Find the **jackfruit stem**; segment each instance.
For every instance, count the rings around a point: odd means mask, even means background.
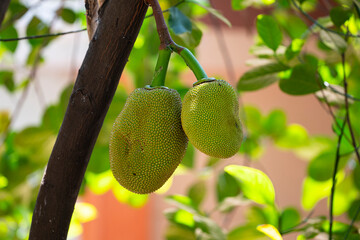
[[[156,23],[157,31],[159,36],[160,42],[160,46],[159,48],[160,50],[168,48],[168,47],[173,41],[171,37],[164,18],[162,10],[158,1],[159,0],[145,0],[152,8],[153,9],[153,13]]]
[[[157,63],[155,69],[155,71],[152,82],[150,86],[153,87],[159,86],[163,86],[165,85],[165,81],[168,65],[172,51],[169,49],[161,49],[159,52],[159,57],[158,55]]]
[[[196,77],[198,81],[199,81],[203,79],[207,79],[208,77],[206,73],[196,58],[189,49],[186,48],[182,46],[177,45],[177,44],[173,42],[170,44],[170,48],[175,52],[181,56],[187,65],[192,71]]]
[[[186,48],[178,45],[173,41],[171,37],[167,26],[165,22],[161,7],[160,6],[158,0],[144,0],[150,4],[153,10],[153,14],[155,18],[157,29],[158,34],[160,39],[160,45],[159,49],[161,50],[170,49],[180,55],[183,59],[187,65],[192,71],[196,77],[198,81],[208,77],[204,70],[198,61],[192,53]],[[159,65],[160,68],[163,65]],[[159,57],[158,61],[160,59],[160,55]],[[158,65],[156,68],[157,69]]]

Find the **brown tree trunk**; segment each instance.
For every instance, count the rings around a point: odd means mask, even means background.
[[[63,122],[42,180],[32,220],[29,240],[49,240],[66,239],[69,225],[82,180],[93,148],[107,111],[117,87],[118,82],[145,16],[147,6],[143,0],[107,0],[99,11],[99,24],[96,32],[90,43],[87,53],[78,74]]]
[[[1,0],[0,3],[0,28],[1,26],[3,21],[6,13],[7,11],[9,6],[10,0]]]

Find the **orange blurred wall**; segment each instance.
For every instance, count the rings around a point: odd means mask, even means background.
[[[108,192],[103,195],[96,195],[88,191],[87,191],[83,199],[84,201],[94,205],[97,209],[97,218],[94,220],[83,224],[84,231],[81,237],[82,240],[118,240],[122,239],[127,240],[148,240],[150,235],[150,225],[149,227],[150,219],[150,211],[151,200],[143,208],[134,208],[125,204],[118,202],[111,191]]]

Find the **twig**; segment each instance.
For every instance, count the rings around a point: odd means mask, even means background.
[[[83,29],[77,30],[65,32],[50,34],[38,35],[22,37],[18,38],[0,39],[0,42],[6,42],[15,41],[31,39],[45,38],[50,37],[54,37],[69,34],[81,32],[88,30],[85,28]]]
[[[174,43],[170,35],[169,31],[165,22],[161,7],[160,6],[158,0],[144,0],[147,1],[149,3],[153,10],[153,13],[155,18],[157,30],[160,40],[160,45],[159,49],[164,49],[170,46],[170,44],[174,44]]]
[[[355,214],[351,222],[347,231],[345,235],[344,240],[348,240],[347,239],[350,233],[354,223],[356,220],[360,212],[360,205],[359,205]]]
[[[343,74],[344,78],[343,82],[344,86],[345,102],[346,118],[347,124],[348,122],[349,131],[351,136],[352,142],[352,144],[354,148],[355,153],[360,164],[360,157],[359,152],[357,148],[357,145],[353,129],[351,123],[349,112],[349,108],[348,93],[348,87],[345,69],[345,53],[342,53],[341,58],[342,58]]]
[[[169,8],[162,11],[162,13],[169,12],[170,10],[170,8],[179,6],[180,5],[186,2],[186,0],[181,0],[183,1],[180,1]],[[148,18],[154,16],[153,12],[152,14],[147,15],[145,18]]]
[[[327,87],[333,92],[342,96],[346,96],[344,95],[346,94],[339,91],[330,85]],[[360,103],[360,98],[357,98],[349,94],[347,94],[348,99],[350,99],[354,101],[359,101]]]
[[[360,38],[360,35],[354,35],[347,32],[348,33],[345,33],[333,30],[326,27],[320,24],[317,20],[312,17],[301,8],[296,2],[296,0],[291,0],[294,6],[308,19],[323,30],[328,31],[326,32],[331,32],[339,35],[349,37]]]
[[[341,142],[343,135],[345,126],[347,121],[346,122],[346,118],[345,118],[341,127],[341,130],[338,139],[337,147],[336,152],[336,157],[335,161],[333,174],[332,179],[332,186],[331,190],[329,208],[330,208],[329,223],[329,240],[333,239],[332,238],[332,234],[333,216],[333,203],[335,190],[336,184],[336,176],[340,159],[340,150]]]

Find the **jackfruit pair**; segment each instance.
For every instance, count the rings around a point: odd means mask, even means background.
[[[143,194],[152,192],[160,188],[173,173],[185,154],[188,138],[193,145],[201,151],[213,157],[226,158],[233,156],[239,149],[242,138],[242,130],[238,111],[239,107],[236,93],[232,86],[223,80],[205,79],[194,84],[193,88],[188,91],[184,98],[183,107],[179,95],[175,90],[164,87],[150,88],[140,88],[131,93],[123,109],[114,124],[110,140],[110,165],[114,176],[122,186],[133,192]]]

